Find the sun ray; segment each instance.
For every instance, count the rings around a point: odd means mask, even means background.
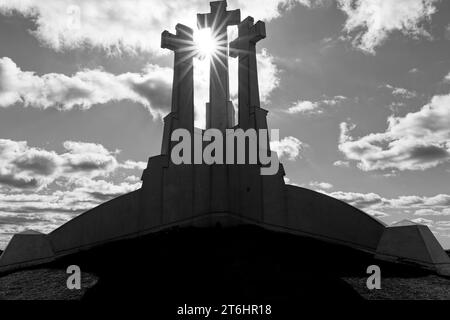
[[[218,41],[211,31],[211,29],[205,28],[206,29],[197,30],[194,34],[194,40],[199,57],[203,59],[209,59],[216,54],[219,49],[219,45]]]

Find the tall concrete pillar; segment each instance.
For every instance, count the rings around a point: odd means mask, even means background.
[[[264,125],[266,113],[264,110],[260,110],[260,103],[258,79],[256,51],[256,43],[266,37],[265,23],[259,20],[255,25],[253,17],[248,17],[238,25],[239,37],[230,44],[230,56],[239,58],[239,112],[238,117],[239,121],[238,126],[245,130],[250,128],[259,129],[267,129],[267,124]]]
[[[218,46],[217,51],[212,55],[210,63],[210,100],[207,105],[206,116],[206,125],[207,129],[213,128],[218,129],[224,133],[226,129],[234,127],[234,109],[229,96],[228,44],[227,26],[236,25],[240,23],[240,10],[227,11],[227,1],[214,1],[210,3],[211,7],[211,13],[197,15],[198,28],[211,28],[212,35],[217,42]],[[228,192],[229,178],[227,166],[218,164],[210,166],[210,212],[226,212],[229,208],[229,196]]]
[[[193,61],[196,51],[193,39],[193,30],[179,23],[176,27],[176,34],[172,34],[167,31],[163,32],[161,38],[161,47],[175,52],[171,112],[164,118],[164,128],[161,155],[149,159],[148,165],[142,176],[143,184],[141,195],[141,202],[143,207],[140,222],[141,227],[151,227],[174,222],[181,219],[185,216],[192,216],[193,198],[193,190],[192,186],[193,176],[193,166],[177,166],[172,164],[170,157],[172,146],[171,137],[174,130],[182,128],[188,130],[193,137],[194,127],[194,104]]]
[[[207,117],[206,122],[207,128],[215,128],[223,131],[227,128],[232,128],[234,125],[234,110],[229,97],[228,49],[228,43],[227,26],[236,25],[240,23],[240,10],[226,11],[227,1],[215,1],[211,3],[211,13],[197,15],[198,25],[199,28],[211,28],[212,33],[218,44],[218,51],[211,57],[210,86],[210,101],[207,107]]]
[[[186,129],[193,134],[194,126],[194,96],[193,59],[195,55],[195,47],[193,39],[193,30],[190,28],[179,23],[176,27],[176,34],[174,35],[165,30],[162,34],[161,41],[161,47],[167,49],[174,51],[175,55],[174,62],[174,71],[172,97],[171,113],[165,117],[165,121],[162,148],[162,154],[166,155],[170,154],[171,134],[175,129],[182,128]]]
[[[230,43],[230,56],[239,58],[239,102],[238,127],[244,130],[253,129],[258,130],[263,129],[267,129],[267,111],[261,108],[260,102],[257,67],[256,46],[258,42],[266,37],[265,23],[259,20],[255,25],[253,17],[248,17],[238,25],[238,38]],[[284,182],[283,178],[284,172],[282,166],[276,175],[263,177],[259,174],[260,166],[248,165],[240,169],[239,176],[239,203],[241,212],[248,218],[261,221],[272,222],[276,222],[281,217],[283,212]],[[264,150],[267,154],[271,154],[269,139],[267,139],[267,145]],[[260,147],[258,142],[258,150]]]

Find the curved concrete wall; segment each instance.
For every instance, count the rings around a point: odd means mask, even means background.
[[[8,244],[8,245],[3,253],[0,257],[0,271],[6,271],[10,269],[25,267],[39,263],[45,263],[52,260],[54,256],[51,244],[47,235],[36,232],[31,233],[23,233],[15,234]]]
[[[385,229],[385,225],[376,219],[357,209],[339,200],[311,190],[288,185],[286,187],[288,212],[287,219],[287,226],[300,231],[326,240],[338,242],[358,247],[372,251],[376,250],[378,243]]]
[[[140,190],[138,190],[117,198],[103,204],[73,219],[59,228],[50,233],[49,236],[56,254],[64,253],[64,251],[71,251],[88,247],[107,241],[121,238],[122,237],[134,234],[141,230],[139,229],[140,201]]]

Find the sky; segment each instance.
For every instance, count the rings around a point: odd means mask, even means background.
[[[228,9],[241,9],[243,19],[249,15],[266,22],[267,38],[257,43],[262,107],[269,111],[269,127],[280,130],[280,140],[272,144],[284,163],[288,183],[319,191],[347,202],[389,224],[406,219],[428,225],[446,250],[450,245],[450,1],[437,0],[228,0]],[[209,1],[155,0],[0,0],[0,249],[4,248],[13,234],[28,229],[49,232],[79,214],[105,201],[139,188],[141,175],[149,157],[160,153],[163,118],[170,109],[173,53],[160,48],[161,31],[173,31],[177,22],[196,27],[196,14],[209,12]],[[196,126],[203,127],[208,91],[207,62],[195,59],[195,82]],[[230,58],[230,90],[233,101],[237,96],[237,60]],[[229,27],[231,40],[236,36],[236,27]]]

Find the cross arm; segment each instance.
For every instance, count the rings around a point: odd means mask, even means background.
[[[253,36],[251,40],[254,43],[256,43],[260,41],[261,40],[266,38],[266,30],[265,23],[262,21],[258,21],[252,28],[251,32],[250,32]]]
[[[246,52],[249,48],[249,44],[255,44],[266,37],[266,32],[265,23],[259,20],[255,25],[253,17],[247,17],[243,22],[239,24],[239,37],[230,43],[230,56],[236,58],[240,52]]]
[[[179,24],[176,27],[176,33],[175,35],[166,30],[162,33],[161,38],[161,48],[168,49],[173,51],[191,47],[193,47],[193,30],[185,25]]]
[[[199,29],[202,29],[210,27],[211,24],[209,20],[210,20],[210,14],[197,14],[197,25]]]
[[[241,12],[239,9],[228,11],[226,9],[226,1],[216,1],[211,3],[211,13],[203,14],[197,14],[197,25],[199,29],[208,28],[220,27],[220,28],[233,25],[238,25],[241,21]]]
[[[238,25],[241,21],[241,13],[240,9],[235,9],[237,10],[228,11],[227,14],[227,19],[226,17],[227,25],[229,26],[234,25]]]

